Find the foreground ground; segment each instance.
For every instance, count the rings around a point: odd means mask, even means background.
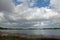
[[[0,31],[0,40],[60,40],[60,36],[55,38],[54,37],[53,35],[51,38],[49,36],[45,37],[42,35],[37,35],[39,36],[34,35],[30,35],[17,33],[13,33],[3,32]],[[52,39],[52,37],[53,37],[53,38]]]
[[[59,40],[59,39],[47,38],[28,38],[24,37],[12,36],[0,36],[0,40]]]

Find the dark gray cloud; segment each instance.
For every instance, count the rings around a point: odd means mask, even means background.
[[[5,11],[12,12],[14,10],[14,6],[12,0],[0,0],[0,11]]]

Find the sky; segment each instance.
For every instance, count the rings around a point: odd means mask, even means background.
[[[55,27],[59,27],[60,25],[60,0],[56,1],[58,0],[0,0],[0,27],[4,27],[13,28],[20,28],[18,27],[27,28],[32,28],[30,27],[35,28],[44,28]]]

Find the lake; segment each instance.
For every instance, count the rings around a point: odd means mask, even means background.
[[[20,33],[32,35],[56,35],[54,36],[59,35],[60,35],[60,30],[0,30],[0,31],[5,32],[17,33]]]

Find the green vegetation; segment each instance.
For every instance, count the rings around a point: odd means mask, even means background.
[[[0,30],[8,29],[6,28],[4,28],[0,27]]]
[[[4,28],[0,27],[0,30],[60,30],[60,28]]]
[[[0,36],[0,39],[3,40],[59,40],[59,39],[47,38],[28,38],[24,37],[23,39],[23,37],[13,36]]]

